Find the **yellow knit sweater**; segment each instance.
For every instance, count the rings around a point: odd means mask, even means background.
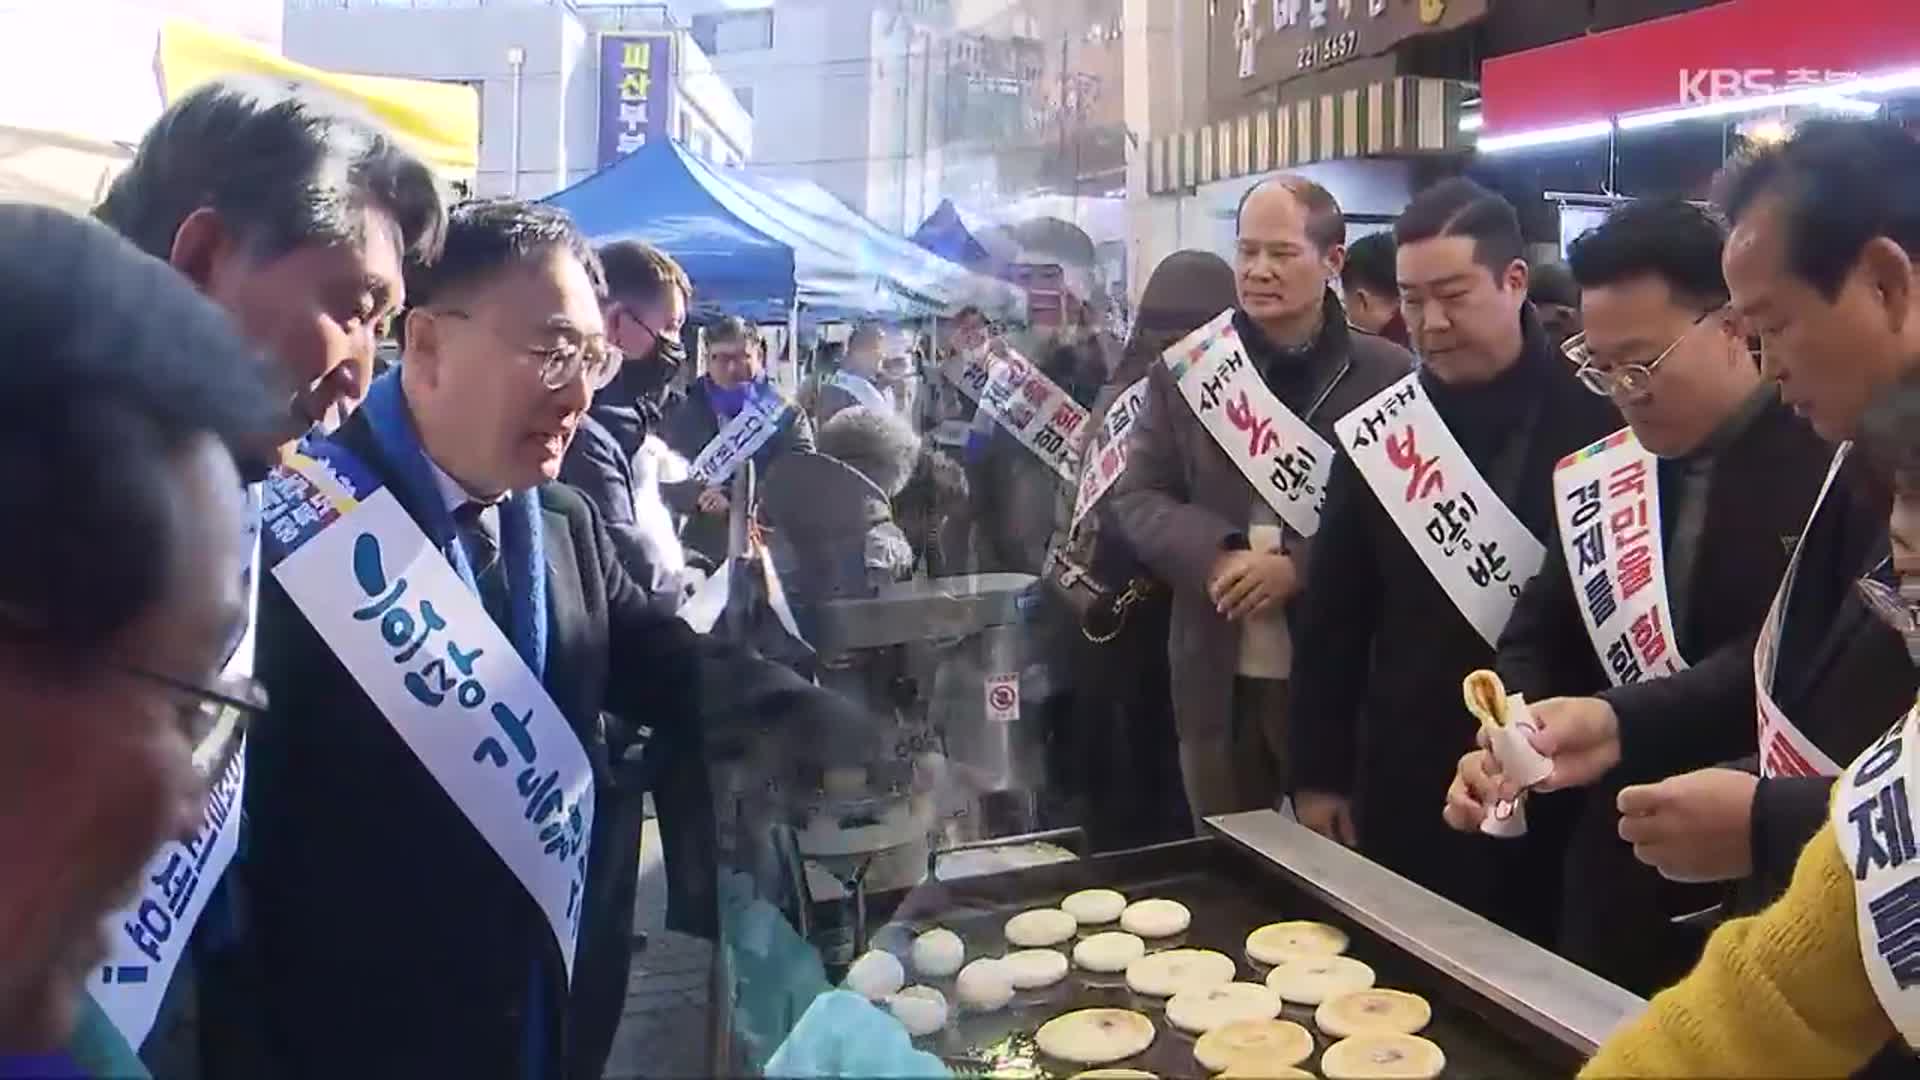
[[[1861,961],[1852,878],[1829,824],[1803,851],[1787,894],[1758,915],[1727,922],[1712,935],[1700,963],[1678,984],[1654,997],[1647,1011],[1615,1032],[1581,1073],[1582,1078],[1704,1077],[1733,1078],[1842,1077],[1854,1072],[1897,1033],[1874,994]]]

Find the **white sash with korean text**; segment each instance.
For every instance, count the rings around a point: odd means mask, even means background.
[[[1458,443],[1430,401],[1414,371],[1336,422],[1336,433],[1359,472],[1429,572],[1463,616],[1490,646],[1496,643],[1524,584],[1539,571],[1546,549],[1502,501]]]
[[[1147,400],[1148,380],[1143,377],[1120,393],[1102,419],[1101,431],[1094,434],[1093,443],[1102,443],[1096,452],[1089,453],[1082,469],[1070,525],[1076,528],[1083,518],[1114,484],[1125,468],[1129,451],[1128,436]]]
[[[1915,707],[1852,763],[1841,778],[1831,809],[1831,823],[1841,853],[1853,876],[1860,955],[1877,1001],[1909,1047],[1920,1047],[1920,844],[1915,844],[1920,828],[1914,820],[1912,796],[1920,782],[1916,769],[1920,762],[1920,707]]]
[[[750,460],[779,430],[789,406],[779,395],[772,393],[751,394],[740,412],[719,431],[700,452],[688,470],[688,479],[710,486],[727,483],[745,460]]]
[[[551,928],[571,979],[595,802],[593,775],[580,741],[539,680],[452,566],[388,489],[355,472],[357,462],[329,454],[326,459],[298,456],[272,474],[265,520],[270,549],[282,554],[271,570],[291,599],[384,717],[537,903]]]
[[[1657,458],[1639,443],[1631,428],[1626,428],[1560,460],[1554,472],[1555,505],[1568,575],[1593,646],[1615,687],[1678,673],[1688,667],[1679,651],[1669,598],[1662,535]]]
[[[148,863],[140,879],[138,898],[127,908],[110,916],[107,925],[108,954],[100,965],[89,973],[87,991],[131,1050],[137,1052],[151,1030],[167,988],[210,897],[236,853],[241,805],[245,787],[246,748],[244,740],[222,773],[210,783],[199,831],[189,841],[168,840]],[[248,573],[248,617],[246,629],[222,675],[248,677],[253,674],[258,597],[258,549],[259,493],[256,487],[248,491],[247,550],[253,553]]]
[[[1309,538],[1318,531],[1334,449],[1278,399],[1256,371],[1233,322],[1231,308],[1164,352],[1162,359],[1201,424],[1261,497],[1294,532]]]
[[[872,411],[889,414],[895,411],[893,404],[881,391],[868,380],[854,373],[844,370],[839,370],[831,377],[830,384],[843,390],[856,399],[860,405]]]
[[[1069,485],[1077,484],[1082,446],[1087,436],[1088,412],[1021,355],[1007,348],[994,353],[982,348],[953,356],[942,369],[943,375],[978,403],[978,408],[1005,429]]]
[[[1805,533],[1810,532],[1852,446],[1844,442],[1836,451],[1813,510],[1779,586],[1756,645],[1754,667],[1759,766],[1762,776],[1830,777],[1838,775],[1841,768],[1788,719],[1772,698],[1782,625],[1785,611],[1803,554]]]

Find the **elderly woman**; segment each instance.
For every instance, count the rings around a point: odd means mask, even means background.
[[[99,227],[51,211],[11,205],[0,214],[0,477],[0,708],[0,1025],[0,1067],[40,1074],[147,1075],[84,989],[109,951],[109,920],[148,879],[147,862],[165,841],[198,837],[206,821],[204,769],[223,762],[253,697],[250,688],[223,683],[217,676],[247,616],[245,506],[239,461],[269,444],[279,414],[260,377],[265,367],[183,277]]]

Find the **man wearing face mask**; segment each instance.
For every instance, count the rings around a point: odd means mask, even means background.
[[[1475,911],[1543,940],[1552,930],[1554,902],[1505,877],[1518,849],[1450,831],[1437,814],[1458,758],[1475,740],[1475,720],[1463,709],[1435,705],[1459,700],[1462,676],[1493,661],[1493,647],[1523,586],[1540,566],[1553,525],[1552,470],[1561,457],[1619,428],[1619,416],[1609,402],[1585,390],[1542,329],[1526,299],[1528,274],[1516,212],[1505,200],[1465,178],[1443,182],[1416,197],[1396,224],[1398,278],[1409,331],[1419,347],[1420,368],[1336,422],[1344,453],[1336,459],[1302,613],[1293,731],[1296,806],[1301,822]],[[1557,894],[1557,874],[1543,886]]]
[[[750,456],[758,476],[764,477],[773,459],[791,452],[813,452],[814,446],[812,423],[773,386],[764,369],[763,343],[756,329],[738,317],[725,316],[704,329],[704,350],[707,372],[694,382],[666,419],[663,436],[669,448],[696,464],[724,430],[749,407],[775,406],[779,418]],[[663,491],[672,509],[688,516],[681,536],[685,546],[717,565],[727,557],[731,497],[728,484],[734,472],[721,476],[699,478],[663,485]]]
[[[1313,455],[1323,470],[1333,454],[1333,420],[1405,374],[1409,355],[1384,339],[1351,332],[1332,284],[1342,270],[1346,220],[1329,191],[1302,177],[1287,175],[1252,186],[1239,209],[1234,267],[1237,302],[1229,323],[1244,352],[1245,382],[1212,404],[1161,357],[1150,367],[1147,403],[1130,435],[1131,456],[1108,497],[1113,522],[1139,556],[1174,593],[1169,656],[1182,777],[1194,817],[1278,806],[1286,790],[1289,679],[1293,677],[1292,634],[1302,625],[1297,601],[1321,519],[1312,499],[1286,500],[1269,480],[1281,463],[1249,453],[1249,436],[1231,428],[1218,437],[1202,414],[1221,414],[1227,400],[1248,425],[1290,425],[1296,447]],[[1288,448],[1294,464],[1305,456]]]
[[[563,462],[560,479],[578,488],[599,508],[627,571],[666,611],[678,610],[687,560],[660,488],[659,458],[647,441],[660,429],[670,381],[686,359],[680,338],[693,288],[683,269],[670,257],[642,240],[609,243],[597,251],[607,278],[608,297],[603,312],[610,341],[626,358],[615,380],[598,393]]]

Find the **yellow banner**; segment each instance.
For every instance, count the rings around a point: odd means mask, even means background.
[[[479,120],[477,91],[471,86],[420,80],[329,72],[290,61],[248,40],[212,31],[186,20],[175,19],[167,21],[161,35],[161,68],[163,91],[168,104],[208,81],[227,76],[253,76],[310,83],[359,106],[381,121],[400,141],[445,176],[471,180],[478,165]]]

